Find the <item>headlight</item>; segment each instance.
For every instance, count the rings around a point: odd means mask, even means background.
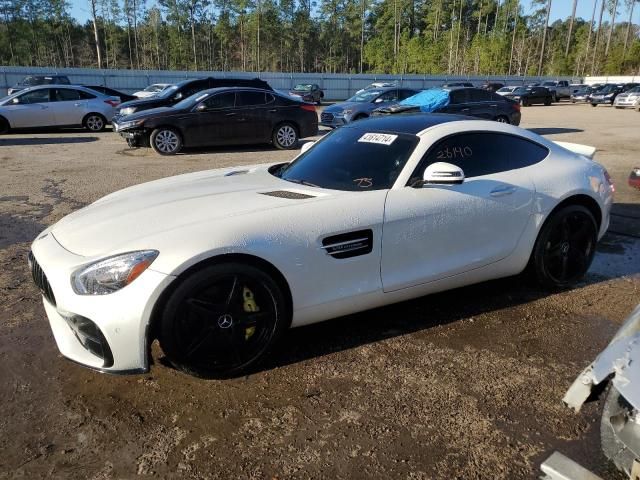
[[[635,168],[634,170],[633,168],[633,174],[634,172],[635,176],[640,177],[640,168]]]
[[[74,292],[80,295],[105,295],[120,290],[131,283],[151,265],[160,252],[153,250],[143,250],[116,255],[82,267],[74,272],[71,277],[71,282]]]
[[[136,109],[135,107],[125,107],[120,110],[120,114],[123,115],[129,115],[135,113]]]
[[[140,119],[136,120],[123,122],[118,124],[118,130],[123,130],[133,128],[141,125],[145,122],[144,121],[143,119]]]
[[[614,94],[612,93],[610,93],[604,96],[607,98],[609,98],[613,96]]]

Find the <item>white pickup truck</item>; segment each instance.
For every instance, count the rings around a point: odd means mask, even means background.
[[[572,92],[568,81],[544,81],[541,85],[551,91],[553,97],[553,101],[556,102],[563,98],[570,98]]]

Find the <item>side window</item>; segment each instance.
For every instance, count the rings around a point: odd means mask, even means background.
[[[215,95],[205,100],[204,104],[208,110],[211,110],[227,108],[233,108],[235,103],[235,92],[228,92]]]
[[[479,102],[490,101],[491,99],[489,92],[485,90],[476,89],[473,89],[469,90],[469,101],[472,102]]]
[[[268,104],[273,103],[275,100],[275,96],[269,93],[265,93],[265,103]]]
[[[468,90],[466,89],[460,89],[458,90],[454,90],[450,92],[450,103],[453,104],[461,104],[469,102],[468,97]]]
[[[19,104],[49,103],[49,89],[45,89],[41,89],[29,92],[26,93],[19,97]]]
[[[79,94],[82,99],[92,99],[96,98],[96,96],[87,92],[82,91],[78,91]],[[106,94],[107,94],[107,92],[103,92]]]
[[[258,106],[266,104],[265,94],[264,92],[252,91],[242,91],[238,92],[237,96],[236,107],[253,106]]]
[[[399,90],[398,99],[399,100],[403,100],[412,96],[417,92],[415,92],[411,90]]]
[[[205,84],[201,82],[197,82],[199,83],[192,84],[186,87],[181,91],[182,95],[181,99],[184,99],[189,97],[197,93],[206,88],[206,84]]]
[[[440,141],[430,148],[423,158],[410,183],[417,178],[421,178],[427,166],[437,162],[445,162],[453,164],[461,168],[467,178],[482,176],[531,166],[543,160],[548,154],[548,150],[544,147],[531,141],[511,135],[487,132],[478,132],[453,135]]]
[[[54,101],[76,101],[81,99],[79,91],[71,89],[55,89]]]
[[[391,90],[389,91],[384,93],[378,97],[375,101],[376,103],[385,102],[396,101],[398,98],[398,91],[396,90]]]

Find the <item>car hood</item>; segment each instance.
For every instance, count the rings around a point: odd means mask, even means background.
[[[119,121],[120,123],[125,122],[141,119],[146,119],[158,115],[164,115],[168,114],[177,113],[181,111],[176,109],[172,107],[158,107],[140,111],[123,117]]]
[[[153,237],[172,231],[187,231],[189,225],[196,225],[246,214],[269,210],[269,215],[275,215],[280,207],[299,206],[301,202],[315,201],[323,197],[330,197],[333,191],[307,187],[279,179],[268,172],[269,164],[255,166],[239,167],[205,171],[171,177],[127,188],[109,195],[67,216],[51,227],[50,231],[63,247],[73,253],[89,257],[136,249],[141,245],[154,246]],[[282,192],[305,193],[315,197],[295,200],[263,194],[275,191]]]
[[[153,97],[151,98],[146,98],[125,102],[119,105],[118,110],[129,107],[134,107],[138,110],[147,110],[153,108],[169,105],[168,99]]]
[[[355,110],[364,110],[373,105],[367,102],[340,102],[342,103],[337,103],[327,107],[323,111],[331,113],[336,113],[341,112],[348,109]]]

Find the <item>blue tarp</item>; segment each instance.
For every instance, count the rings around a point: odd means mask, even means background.
[[[449,103],[449,91],[447,90],[436,88],[425,90],[400,102],[400,105],[419,106],[422,112],[433,112],[438,109],[447,106]]]

